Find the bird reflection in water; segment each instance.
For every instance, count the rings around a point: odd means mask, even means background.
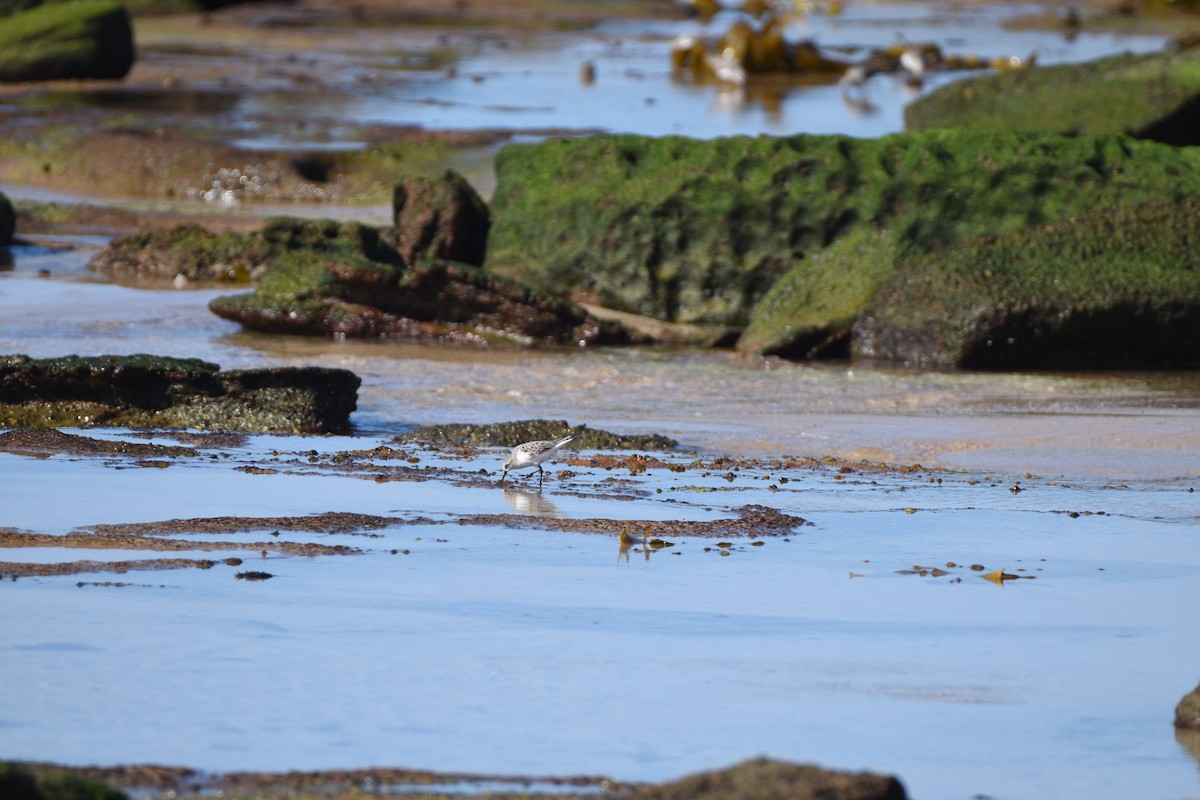
[[[517,513],[528,516],[561,518],[563,515],[554,504],[554,503],[542,495],[541,491],[532,491],[510,488],[503,491],[504,498]]]
[[[642,544],[642,551],[645,561],[649,561],[651,548],[646,543],[649,533],[649,525],[640,537],[630,531],[630,525],[624,525],[619,532],[619,541],[618,562],[623,557],[627,563],[630,559],[629,552],[631,547],[636,544]]]

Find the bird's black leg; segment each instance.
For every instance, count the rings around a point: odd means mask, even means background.
[[[544,480],[544,469],[539,463],[538,467],[539,471],[539,486],[540,488]]]

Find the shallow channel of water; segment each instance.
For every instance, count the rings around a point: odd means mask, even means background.
[[[279,530],[281,539],[361,548],[362,554],[307,558],[257,550],[268,531],[223,535],[238,548],[212,552],[198,533],[180,557],[243,558],[241,566],[3,579],[0,588],[0,754],[75,764],[154,762],[221,771],[393,766],[514,775],[607,774],[619,780],[662,780],[760,755],[898,774],[914,798],[1176,798],[1200,796],[1200,770],[1171,731],[1173,704],[1196,684],[1200,650],[1193,625],[1200,583],[1200,375],[1185,374],[1007,375],[919,372],[841,364],[808,366],[701,351],[483,351],[390,343],[292,339],[246,334],[205,310],[218,291],[140,291],[93,280],[84,264],[101,239],[38,239],[0,262],[0,352],[38,356],[148,352],[208,359],[228,368],[305,363],[347,367],[365,379],[349,437],[250,437],[243,445],[149,469],[120,458],[0,456],[0,526],[57,535],[94,525],[220,516],[286,516],[341,511],[433,520],[351,535]],[[873,110],[846,106],[835,86],[804,86],[739,95],[670,80],[665,44],[696,25],[658,23],[472,49],[451,74],[400,70],[312,113],[433,127],[593,127],[702,136],[807,131],[876,136],[899,129],[905,91],[885,77],[867,87]],[[540,493],[525,475],[513,487],[465,487],[450,479],[378,482],[307,463],[307,454],[371,448],[418,424],[545,417],[619,431],[668,433],[685,446],[676,463],[714,454],[860,457],[928,466],[911,474],[766,469],[626,475],[573,466],[574,478],[552,474]],[[1160,46],[1161,38],[1078,37],[1001,29],[998,18],[1027,9],[853,4],[838,18],[813,17],[802,31],[830,48],[933,39],[949,50],[1063,61]],[[459,513],[652,520],[723,518],[754,502],[811,520],[784,540],[676,538],[668,549],[621,548],[618,532],[583,534],[452,522]],[[0,562],[138,559],[162,553],[55,548],[0,549]],[[504,453],[493,449],[466,463],[422,450],[420,465],[495,473]],[[230,113],[294,111],[285,92],[247,96]],[[306,465],[253,475],[236,467],[275,465],[276,452]],[[582,61],[596,63],[596,84],[579,85]],[[1020,576],[996,585],[979,574],[996,568]],[[75,431],[98,438],[130,438],[129,431]],[[246,569],[272,573],[267,581],[237,580]]]

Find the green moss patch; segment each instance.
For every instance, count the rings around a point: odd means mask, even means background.
[[[0,28],[0,81],[23,81],[83,78],[123,78],[135,60],[132,25],[129,13],[119,0],[73,0],[69,2],[45,4],[17,12],[6,18]]]
[[[990,369],[1039,368],[1196,367],[1200,362],[1200,202],[1151,204],[1102,210],[1076,220],[1052,223],[1009,234],[981,239],[941,252],[900,261],[854,327],[854,355],[924,366],[949,366]]]
[[[949,84],[911,103],[905,110],[906,129],[916,131],[938,128],[962,128],[1015,131],[1043,130],[1072,134],[1121,133],[1176,145],[1200,145],[1200,50],[1194,49],[1145,55],[1125,54],[1084,63],[1008,71]]]
[[[700,141],[677,137],[604,136],[509,146],[499,153],[487,269],[519,279],[541,290],[572,291],[578,298],[664,320],[744,326],[757,303],[784,273],[857,227],[893,230],[900,251],[927,252],[986,235],[998,235],[1112,206],[1165,199],[1183,200],[1200,194],[1200,153],[1113,135],[1073,138],[1054,134],[941,130],[862,141],[841,136],[743,137]],[[832,323],[844,322],[848,312],[840,306]]]

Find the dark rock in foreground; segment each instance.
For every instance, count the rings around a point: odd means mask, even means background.
[[[248,328],[267,332],[360,337],[398,337],[472,344],[490,343],[595,345],[631,343],[633,336],[617,323],[595,319],[580,307],[462,263],[442,261],[408,265],[380,230],[361,224],[277,219],[260,234],[270,242],[275,255],[254,293],[217,298],[209,306],[214,313]]]
[[[1083,63],[1014,70],[954,82],[914,101],[905,108],[905,125],[910,132],[938,128],[969,128],[979,130],[1041,130],[1072,134],[1120,133],[1179,146],[1200,144],[1200,50],[1195,49],[1139,55],[1124,54]]]
[[[220,371],[217,365],[195,359],[182,359],[139,354],[128,356],[67,357],[35,360],[23,355],[0,356],[0,428],[21,428],[104,425],[113,426],[167,428],[201,428],[251,432],[324,433],[344,430],[356,405],[360,378],[347,370],[311,367]]]
[[[723,770],[696,774],[674,782],[639,789],[631,796],[636,800],[904,800],[906,793],[901,783],[894,777],[869,773],[849,773],[833,771],[810,765],[799,765],[767,759],[755,759]]]
[[[108,785],[100,780],[80,775],[73,771],[46,766],[29,767],[21,764],[0,763],[0,796],[9,800],[128,800],[125,793]]]
[[[468,445],[481,447],[500,446],[511,447],[526,441],[553,440],[570,433],[575,437],[566,449],[625,450],[646,450],[663,451],[677,449],[678,441],[656,434],[642,434],[623,435],[589,428],[585,425],[571,426],[564,420],[523,420],[482,425],[468,424],[451,424],[427,426],[396,437],[399,442],[424,442],[454,446]]]
[[[127,74],[135,59],[135,49],[130,14],[119,0],[69,0],[65,2],[48,3],[14,13],[0,24],[0,81],[11,82],[80,79],[121,79]]]
[[[441,177],[415,176],[409,177],[395,187],[393,200],[394,222],[399,251],[406,263],[413,264],[421,260],[449,260],[477,266],[483,265],[491,216],[487,206],[474,189],[460,174],[447,170]]]

